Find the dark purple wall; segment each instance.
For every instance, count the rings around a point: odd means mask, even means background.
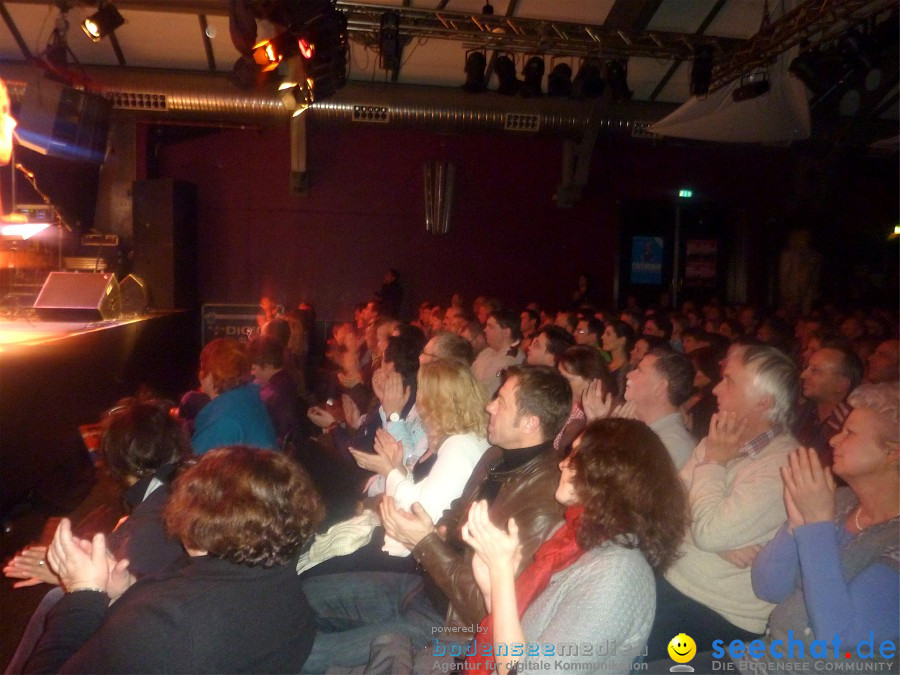
[[[762,268],[775,241],[779,247],[785,232],[762,229],[769,218],[796,209],[796,157],[785,149],[677,144],[601,139],[595,147],[589,182],[582,201],[573,209],[557,209],[552,198],[561,175],[561,140],[492,134],[448,135],[367,127],[361,128],[310,128],[308,161],[312,189],[306,198],[289,191],[289,137],[287,128],[223,132],[164,146],[159,155],[159,175],[194,182],[199,188],[200,297],[207,302],[255,302],[265,285],[274,284],[282,302],[312,301],[325,319],[349,317],[353,303],[366,299],[379,287],[385,268],[398,267],[405,290],[407,309],[423,299],[446,303],[455,290],[470,298],[487,292],[513,304],[533,300],[556,307],[569,296],[580,271],[591,272],[601,301],[611,304],[618,246],[618,204],[625,199],[665,199],[681,186],[691,186],[699,197],[724,207],[730,222],[761,230],[752,237],[751,270]],[[424,223],[423,164],[430,160],[450,161],[456,165],[456,194],[450,234],[440,237],[426,233]],[[765,300],[766,277],[750,279],[750,299]],[[883,190],[889,203],[896,188],[896,169],[892,188]]]

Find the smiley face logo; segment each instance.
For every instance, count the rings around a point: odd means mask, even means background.
[[[668,653],[671,659],[677,663],[682,664],[689,662],[696,654],[696,643],[690,636],[684,633],[680,633],[672,638],[668,645]]]

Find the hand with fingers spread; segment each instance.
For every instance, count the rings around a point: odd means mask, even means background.
[[[3,574],[8,577],[21,580],[13,583],[13,588],[22,588],[44,583],[55,585],[59,585],[59,579],[46,562],[47,546],[30,546],[15,555],[3,569]]]
[[[790,454],[788,464],[781,469],[784,486],[785,505],[788,513],[788,522],[791,530],[798,525],[833,521],[835,514],[835,492],[836,486],[830,468],[823,468],[815,449],[801,447]]]
[[[723,559],[740,569],[745,569],[751,566],[757,555],[762,548],[762,545],[751,545],[741,548],[719,552],[718,555]]]
[[[82,590],[95,590],[106,592],[110,573],[104,534],[96,534],[91,541],[73,536],[70,519],[62,518],[48,550],[47,558],[51,567],[56,573],[67,592]]]
[[[386,534],[395,539],[411,550],[423,539],[434,530],[434,524],[430,517],[418,501],[412,505],[412,513],[399,509],[392,497],[385,496],[380,505],[380,514]]]
[[[611,393],[604,392],[602,383],[600,379],[594,379],[585,390],[582,396],[582,405],[588,422],[608,417],[612,410],[614,401]]]
[[[721,411],[711,415],[709,434],[706,439],[706,449],[705,462],[710,463],[725,464],[737,457],[748,423],[747,419],[738,420],[735,412]]]
[[[468,519],[461,529],[462,538],[485,563],[492,576],[496,574],[509,574],[514,577],[522,555],[517,526],[514,518],[508,521],[508,533],[497,527],[490,520],[487,501],[482,500],[472,504],[469,511]]]
[[[383,394],[380,399],[384,413],[388,417],[394,413],[400,413],[403,409],[408,401],[410,394],[410,388],[404,386],[401,375],[396,372],[392,372],[385,375]]]
[[[129,571],[129,561],[125,559],[118,561],[111,555],[107,555],[108,571],[108,581],[106,590],[110,598],[110,603],[115,602],[129,587],[135,583],[136,579],[133,574]]]
[[[620,406],[614,411],[613,416],[625,419],[637,419],[636,408],[634,401],[627,401]]]

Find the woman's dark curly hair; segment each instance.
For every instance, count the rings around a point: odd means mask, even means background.
[[[211,556],[250,566],[271,567],[287,563],[295,552],[312,536],[323,515],[320,499],[307,473],[291,459],[279,453],[242,446],[232,446],[209,451],[175,480],[171,497],[164,511],[164,520],[168,531],[188,548],[207,552]]]
[[[658,436],[643,422],[618,418],[609,418],[595,421],[586,427],[576,452],[570,456],[571,467],[575,472],[573,480],[576,492],[584,509],[577,536],[580,545],[585,551],[611,539],[624,547],[641,549],[651,567],[662,573],[675,559],[690,522],[686,492],[668,453]]]
[[[111,476],[118,479],[137,478],[153,473],[163,465],[176,462],[191,453],[190,442],[179,422],[170,415],[171,402],[161,400],[129,398],[121,401],[109,413],[104,422],[104,430],[101,442],[101,449],[106,461],[107,469]]]

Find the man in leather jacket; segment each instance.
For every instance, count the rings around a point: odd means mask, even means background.
[[[435,527],[421,509],[414,509],[414,518],[403,517],[390,503],[383,506],[382,517],[386,531],[409,547],[430,579],[429,596],[436,608],[448,605],[446,626],[470,629],[487,615],[483,599],[474,579],[471,564],[473,552],[462,543],[458,529],[465,522],[471,502],[480,499],[489,500],[491,518],[497,525],[504,525],[514,516],[518,525],[523,554],[519,572],[530,564],[537,548],[561,521],[563,510],[554,497],[559,477],[558,458],[552,447],[553,440],[565,421],[571,408],[571,390],[557,370],[547,367],[514,366],[507,369],[497,396],[487,407],[490,417],[488,436],[493,446],[474,469],[461,497],[454,501]]]
[[[454,501],[436,525],[417,503],[411,514],[398,510],[390,497],[383,500],[381,514],[386,532],[410,548],[426,575],[368,572],[317,576],[303,581],[307,597],[317,614],[318,635],[303,672],[322,672],[330,666],[356,666],[366,662],[372,640],[382,633],[401,633],[409,636],[415,648],[424,646],[433,636],[466,639],[487,613],[470,565],[474,553],[460,541],[459,527],[465,522],[470,504],[477,499],[488,499],[493,522],[504,525],[515,516],[523,549],[520,571],[532,561],[535,550],[562,520],[563,510],[554,497],[559,477],[558,458],[551,443],[571,411],[571,390],[565,379],[553,368],[541,366],[514,366],[507,368],[497,397],[489,404],[490,421],[487,435],[494,447],[488,450],[474,470],[460,498]],[[440,613],[449,603],[447,633],[440,625]]]

